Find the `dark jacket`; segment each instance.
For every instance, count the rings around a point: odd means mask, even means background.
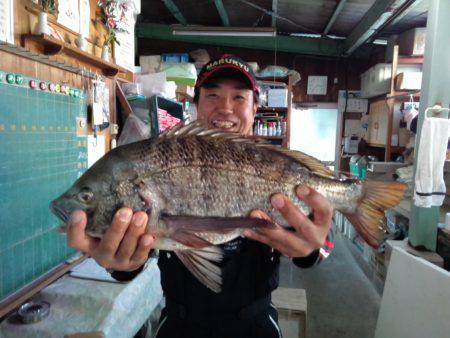
[[[158,263],[161,273],[161,283],[165,297],[175,302],[193,307],[206,308],[211,308],[210,304],[217,308],[233,310],[240,308],[268,295],[278,287],[280,254],[265,244],[240,237],[221,245],[225,253],[222,264],[223,280],[222,292],[218,295],[201,284],[186,268],[176,256],[175,252],[160,251]],[[320,262],[327,254],[324,255],[317,249],[307,257],[291,259],[294,264],[302,268],[308,268]],[[112,276],[116,279],[122,281],[130,280],[140,272],[143,268],[130,272],[113,271]],[[332,249],[332,244],[327,240],[325,246],[326,250]]]

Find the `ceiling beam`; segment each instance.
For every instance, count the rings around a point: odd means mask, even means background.
[[[162,0],[165,5],[167,8],[176,19],[177,19],[180,24],[185,25],[187,24],[187,21],[182,13],[173,1],[174,0]]]
[[[323,35],[327,35],[339,15],[342,11],[347,1],[348,0],[340,0],[340,1],[336,7],[323,32]]]
[[[415,0],[411,5],[400,14],[393,19],[389,24],[391,26],[395,25],[396,24],[400,21],[412,10],[421,4],[424,0]]]
[[[141,23],[136,26],[136,36],[139,38],[146,38],[170,41],[174,41],[231,47],[287,52],[299,54],[329,56],[339,56],[342,49],[343,40],[337,40],[326,38],[317,38],[295,37],[282,36],[270,37],[235,37],[213,36],[198,36],[172,35],[172,26],[148,23]]]
[[[272,13],[273,11],[274,15],[272,15],[272,27],[276,27],[276,22],[278,10],[278,0],[272,0]]]
[[[222,22],[224,26],[230,26],[229,19],[227,12],[223,4],[223,1],[221,0],[214,0],[215,4],[216,7],[221,18]]]
[[[402,6],[410,0],[376,0],[376,1],[358,24],[353,30],[351,34],[345,39],[343,54],[345,55],[349,55],[378,32],[394,15],[398,14],[400,8],[405,8]]]

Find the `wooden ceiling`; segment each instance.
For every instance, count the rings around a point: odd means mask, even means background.
[[[197,0],[142,0],[142,10],[136,28],[138,38],[240,47],[267,50],[277,50],[291,53],[330,56],[351,56],[355,51],[362,52],[367,56],[371,53],[372,42],[380,38],[385,38],[412,28],[426,26],[426,22],[429,0]],[[232,36],[227,37],[207,36],[183,36],[173,34],[172,24],[210,26],[251,27],[275,27],[277,31],[276,38]]]
[[[329,21],[341,0],[207,0],[144,0],[142,4],[142,11],[140,20],[147,23],[200,25],[209,26],[222,26],[227,25],[245,27],[269,27],[274,24],[279,34],[306,33],[322,34]],[[369,11],[376,0],[347,0],[327,34],[343,37],[347,37]],[[403,31],[412,27],[425,26],[428,0],[416,1],[403,17],[380,31],[379,36],[385,36]],[[277,17],[273,20],[273,12]],[[224,21],[223,14],[228,20]],[[223,9],[221,14],[220,3]]]

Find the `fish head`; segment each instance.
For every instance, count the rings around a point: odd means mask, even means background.
[[[76,210],[81,210],[85,212],[87,217],[86,233],[91,236],[100,238],[110,225],[116,211],[121,207],[125,205],[123,195],[132,195],[131,186],[128,190],[126,185],[120,184],[134,176],[130,173],[130,164],[112,151],[99,160],[90,168],[64,193],[50,203],[50,210],[64,223],[68,224],[71,214]],[[120,185],[123,189],[119,189]],[[122,194],[118,193],[119,190]]]

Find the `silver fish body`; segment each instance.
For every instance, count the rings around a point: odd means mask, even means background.
[[[86,233],[100,238],[110,225],[114,213],[121,207],[126,206],[135,211],[146,211],[149,215],[148,231],[156,236],[155,248],[176,251],[191,271],[197,269],[185,252],[198,254],[202,249],[226,242],[241,235],[245,227],[264,226],[268,224],[254,224],[244,218],[255,208],[265,212],[279,225],[288,226],[279,213],[270,205],[270,197],[275,193],[282,193],[289,197],[298,208],[308,215],[311,209],[295,196],[295,186],[306,185],[323,194],[334,208],[352,217],[366,240],[372,240],[372,245],[378,243],[378,225],[371,220],[374,215],[378,217],[381,209],[398,202],[404,188],[397,186],[393,190],[382,184],[365,183],[355,180],[338,180],[332,177],[332,173],[317,160],[307,155],[260,144],[234,134],[227,134],[217,130],[205,130],[198,123],[177,127],[156,140],[146,140],[119,147],[109,152],[75,182],[71,188],[51,204],[51,208],[63,221],[67,221],[69,214],[78,208],[87,212],[88,218]],[[208,248],[208,254],[202,253],[206,261],[217,261],[218,253]],[[220,289],[203,280],[201,274],[193,272],[199,279],[216,292]],[[396,197],[383,201],[382,195],[390,189]],[[370,190],[377,191],[374,196]],[[367,211],[359,213],[359,209]]]

